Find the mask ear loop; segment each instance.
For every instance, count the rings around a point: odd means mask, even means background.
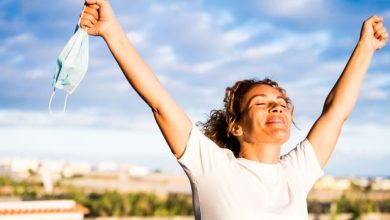
[[[56,92],[56,88],[54,88],[50,98],[49,105],[49,111],[50,115],[53,115],[57,115],[57,114],[54,114],[52,111],[51,105],[52,107],[52,101],[54,96]],[[58,116],[59,115],[63,115],[65,112],[67,105],[67,101],[69,94],[67,93],[65,97],[63,109],[59,114],[58,112]]]
[[[54,87],[54,88],[49,101],[49,112],[51,115],[55,115],[52,111],[51,105],[52,107],[52,101],[56,92],[56,87]],[[60,115],[64,114],[67,106],[67,101],[69,94],[67,93],[65,97],[63,109],[59,114]],[[74,33],[77,32],[78,28],[81,28],[81,23],[80,25],[81,19],[81,15],[79,19],[75,30]],[[81,14],[83,14],[86,8],[86,4],[84,4]]]

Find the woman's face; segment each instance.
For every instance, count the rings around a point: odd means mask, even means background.
[[[242,135],[237,138],[241,141],[245,141],[251,143],[272,143],[283,144],[289,139],[290,133],[290,129],[292,118],[292,114],[291,109],[288,105],[283,95],[279,90],[268,85],[256,85],[247,92],[244,96],[241,105],[241,118],[238,123],[242,130]]]

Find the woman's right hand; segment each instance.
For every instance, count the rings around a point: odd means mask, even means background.
[[[117,23],[116,17],[108,0],[85,0],[85,8],[80,17],[80,23],[81,27],[87,31],[89,35],[99,36],[103,37],[109,33],[110,29],[112,29]]]

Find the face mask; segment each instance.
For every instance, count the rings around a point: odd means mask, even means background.
[[[65,112],[67,100],[68,96],[72,94],[80,83],[85,75],[88,67],[88,55],[89,49],[88,34],[85,30],[80,27],[80,20],[74,34],[68,42],[60,54],[57,59],[57,63],[56,70],[54,76],[54,80],[53,85],[54,89],[49,102],[49,111],[52,115],[51,105],[56,89],[61,89],[66,91],[66,95],[62,112],[63,113]]]

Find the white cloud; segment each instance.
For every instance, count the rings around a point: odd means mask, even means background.
[[[344,128],[343,134],[338,144],[337,150],[352,157],[367,158],[375,159],[385,157],[390,157],[390,152],[388,146],[388,136],[390,133],[390,128],[387,124],[383,124],[379,121],[374,121],[376,122],[362,124],[352,123],[348,123]]]
[[[370,100],[381,100],[389,98],[389,93],[387,91],[376,89],[374,89],[367,92],[362,91],[362,98]]]
[[[232,14],[227,11],[215,12],[209,12],[199,7],[195,7],[189,4],[174,3],[166,4],[155,3],[150,6],[147,16],[148,20],[144,24],[147,28],[150,36],[157,37],[161,36],[164,33],[172,38],[165,40],[168,41],[175,42],[175,45],[189,46],[200,49],[213,50],[214,48],[214,53],[217,54],[229,47],[233,47],[249,40],[257,31],[256,29],[242,25],[233,25],[235,18]],[[162,40],[161,38],[159,39],[150,39],[154,42],[158,42]]]
[[[286,90],[289,97],[291,98],[295,108],[295,115],[299,117],[308,116],[318,116],[322,109],[325,98],[330,89],[325,86],[324,80],[318,78],[313,77],[309,78],[304,78],[291,82],[286,82],[280,83]]]
[[[299,33],[287,32],[280,36],[274,39],[270,42],[266,42],[260,45],[256,46],[252,46],[243,51],[243,58],[256,59],[272,58],[272,57],[281,55],[288,56],[292,56],[292,54],[307,53],[313,53],[313,55],[317,56],[327,48],[330,42],[331,38],[330,34],[325,31],[317,31],[315,32],[303,33]],[[274,27],[275,33],[278,27]],[[280,57],[277,58],[280,60]]]
[[[37,128],[44,129],[88,129],[123,129],[139,131],[151,131],[157,128],[151,113],[147,112],[143,114],[133,115],[128,115],[124,113],[116,112],[118,113],[106,113],[98,109],[90,108],[85,108],[77,111],[68,110],[63,114],[58,114],[50,115],[48,111],[24,111],[15,109],[5,110],[0,110],[0,128],[14,128],[33,129]]]
[[[330,160],[325,168],[326,172],[331,175],[341,175],[345,176],[354,175],[389,175],[390,153],[388,146],[388,135],[390,132],[390,126],[377,121],[366,123],[356,123],[347,121],[344,125],[340,136],[334,151],[331,156]],[[299,131],[293,127],[290,140],[286,143],[282,149],[284,154],[288,152],[298,143],[305,138],[316,119],[316,117],[299,116],[294,119],[300,129]],[[359,170],[359,167],[365,167],[365,169]],[[353,164],[357,162],[360,164]]]
[[[223,33],[221,41],[222,41],[226,48],[227,47],[232,47],[236,45],[244,42],[250,39],[253,34],[248,30],[234,29],[236,30],[229,30],[224,33]]]
[[[20,53],[20,50],[30,48],[32,44],[35,44],[36,40],[36,39],[32,34],[28,33],[20,33],[22,34],[17,34],[13,36],[5,38],[1,47],[0,48],[0,57],[2,57],[2,59],[7,61],[8,63],[12,65],[16,65],[20,64],[24,61],[25,61],[28,54],[24,53]]]
[[[114,160],[120,157],[122,161],[131,157],[143,156],[147,157],[158,156],[171,157],[170,152],[150,114],[147,118],[122,115],[103,115],[95,110],[91,109],[75,114],[66,113],[63,117],[50,117],[46,114],[38,112],[10,111],[1,110],[0,115],[0,137],[1,141],[0,148],[1,154],[7,156],[28,156],[73,159],[76,154],[83,159],[94,160],[93,158],[105,159],[109,158]],[[379,158],[390,157],[387,142],[390,126],[374,122],[366,124],[347,123],[344,128],[333,157],[340,155],[347,155],[352,160],[358,160],[362,163]],[[314,118],[297,117],[296,121],[301,130],[293,129],[292,138],[283,150],[285,154],[297,143],[303,139],[314,122]],[[96,125],[104,122],[104,127]]]
[[[171,158],[168,162],[169,166],[163,165],[164,168],[170,167],[168,171],[172,171],[172,167],[177,171],[178,166],[156,124],[151,113],[147,115],[121,114],[105,114],[95,109],[86,109],[76,113],[72,112],[67,112],[61,116],[50,116],[47,112],[12,110],[0,110],[0,154],[4,157],[29,157],[50,159],[85,160],[92,162],[111,160],[118,162],[128,162],[136,160],[139,158],[145,158],[143,164],[154,169],[159,167],[153,162],[153,158]]]
[[[177,62],[177,57],[172,46],[166,45],[164,46],[160,46],[156,48],[155,49],[153,55],[152,53],[151,61],[154,65],[162,67],[167,66],[169,66],[168,67],[176,64]]]
[[[287,45],[279,44],[270,44],[266,45],[263,45],[249,48],[244,51],[242,57],[245,59],[252,59],[256,60],[257,59],[261,59],[267,57],[267,58],[281,54],[287,50],[288,48],[288,46]]]
[[[131,42],[138,47],[142,47],[145,43],[146,34],[141,32],[131,31],[132,32],[127,32],[127,35]]]
[[[170,156],[169,149],[162,137],[157,130],[150,132],[120,130],[100,129],[86,128],[82,129],[78,128],[54,128],[48,129],[38,128],[34,129],[28,128],[0,128],[0,137],[2,141],[0,145],[0,151],[3,156],[28,156],[55,158],[61,157],[68,160],[73,160],[76,158],[82,158],[92,160],[96,157],[105,160],[109,158],[112,160],[118,159],[115,157],[121,157],[121,159],[133,157],[158,156]]]
[[[14,65],[16,65],[22,63],[24,60],[25,62],[25,56],[23,55],[18,55],[14,56],[10,57],[10,58],[9,62]]]
[[[347,25],[360,13],[360,4],[347,15],[339,13],[336,9],[340,4],[333,5],[332,20],[326,13],[330,11],[324,0],[307,0],[287,1],[256,1],[257,10],[256,14],[251,14],[252,7],[249,2],[239,9],[230,3],[209,7],[210,4],[203,1],[139,2],[135,5],[124,1],[112,2],[117,12],[117,16],[126,31],[129,38],[177,101],[184,107],[194,121],[201,120],[211,108],[219,107],[222,103],[224,88],[239,79],[253,77],[263,78],[265,74],[280,81],[292,97],[297,109],[298,124],[313,122],[314,118],[321,110],[324,99],[344,67],[348,54],[342,55],[343,60],[334,57],[340,57],[340,49],[352,48],[355,41],[341,33],[336,23],[342,22]],[[72,30],[67,31],[63,28],[73,28],[82,5],[79,1],[73,0],[67,3],[68,10],[63,11],[64,3],[48,5],[46,1],[39,0],[32,2],[22,2],[22,12],[11,22],[0,17],[0,29],[7,32],[0,48],[1,97],[4,108],[11,106],[20,110],[0,110],[0,127],[10,132],[2,134],[1,139],[7,134],[15,138],[22,136],[31,137],[28,132],[38,136],[31,142],[35,145],[47,145],[38,140],[52,135],[60,139],[60,134],[73,136],[85,134],[88,140],[77,138],[76,146],[87,142],[94,146],[93,136],[105,135],[95,130],[99,129],[112,132],[122,129],[132,131],[159,132],[151,114],[140,99],[134,98],[135,94],[128,84],[103,41],[96,38],[90,40],[90,65],[89,72],[76,95],[72,96],[66,114],[61,117],[49,117],[45,105],[41,105],[39,100],[47,100],[51,92],[50,85],[56,57],[71,35]],[[368,101],[389,98],[389,74],[385,72],[389,64],[389,54],[386,48],[374,56],[372,68],[376,71],[368,75],[360,97]],[[26,14],[39,14],[38,22],[26,23]],[[388,119],[388,115],[380,115],[372,118]],[[390,19],[388,10],[384,13],[385,19]],[[374,116],[377,108],[372,106],[371,112]],[[109,144],[108,140],[116,141],[108,138],[101,143]],[[27,78],[35,83],[23,83]],[[19,143],[20,149],[28,143]],[[40,110],[28,110],[37,106]],[[334,52],[329,52],[329,48],[335,48]],[[14,91],[8,88],[22,88]],[[30,132],[40,130],[40,134]],[[46,18],[55,16],[56,20]],[[365,135],[359,132],[359,138]],[[379,139],[383,136],[373,136]]]
[[[309,17],[318,16],[324,13],[325,5],[323,0],[294,0],[290,1],[280,0],[275,0],[271,1],[260,1],[256,2],[258,9],[264,12],[272,15],[290,18],[303,17]]]
[[[5,44],[9,45],[10,46],[14,45],[25,44],[30,43],[30,42],[35,40],[36,38],[32,35],[29,33],[22,33],[11,37],[9,37],[6,39],[5,40]]]
[[[200,74],[204,73],[208,73],[217,67],[220,66],[226,62],[223,60],[213,60],[211,61],[202,62],[198,63],[194,63],[193,65],[189,65],[188,68],[188,69],[192,68],[192,70],[196,73],[200,73]]]
[[[29,79],[33,80],[43,78],[47,78],[47,74],[46,70],[42,69],[40,69],[37,68],[29,70],[24,73],[26,79]]]
[[[221,11],[217,11],[215,15],[215,21],[218,26],[226,26],[234,23],[236,19],[234,18],[232,14],[227,11],[223,10],[219,10]]]
[[[376,55],[372,62],[372,65],[388,67],[390,66],[390,61],[389,63],[390,57],[390,52],[384,51],[379,51],[377,57]],[[381,50],[384,50],[386,49],[390,46],[386,46],[388,47]],[[389,19],[390,21],[390,18]]]
[[[149,8],[149,11],[153,14],[161,14],[177,12],[181,11],[182,8],[177,4],[162,4],[154,3],[156,4],[152,4]]]
[[[176,72],[184,74],[207,74],[214,69],[226,63],[229,59],[219,59],[204,61],[191,61],[189,62],[179,58],[179,57],[175,52],[172,46],[166,45],[164,46],[160,46],[156,48],[151,56],[149,57],[147,62],[150,63],[154,70],[158,73],[162,72],[168,74],[172,74],[172,72]]]
[[[128,82],[124,80],[121,81],[117,82],[114,82],[112,86],[111,87],[113,88],[113,92],[114,91],[121,94],[129,92],[130,88],[130,86]]]
[[[365,81],[363,84],[361,93],[361,97],[362,99],[371,100],[380,100],[389,98],[390,96],[389,92],[386,89],[390,83],[390,75],[387,73],[380,73],[372,74],[368,73]]]

